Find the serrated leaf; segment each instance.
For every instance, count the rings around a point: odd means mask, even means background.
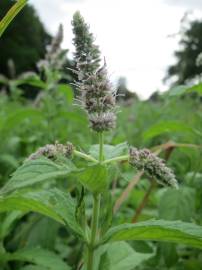
[[[9,255],[7,259],[9,261],[13,261],[13,260],[26,262],[30,262],[43,267],[47,267],[50,270],[55,270],[55,267],[57,267],[57,270],[71,270],[71,269],[59,256],[52,252],[41,248],[29,248],[31,249],[26,249],[18,250],[17,252],[10,254]]]
[[[67,192],[67,194],[55,188],[51,190],[36,191],[30,192],[17,192],[13,193],[8,196],[4,197],[0,197],[0,212],[4,212],[8,211],[19,210],[23,212],[28,212],[33,211],[49,217],[55,220],[64,225],[68,225],[72,230],[81,236],[83,234],[82,230],[76,221],[75,216],[76,206],[75,202]]]
[[[0,194],[3,194],[14,191],[14,190],[27,187],[32,185],[57,178],[66,176],[76,168],[72,164],[68,162],[67,164],[58,164],[54,162],[49,159],[44,157],[45,158],[40,158],[35,160],[31,160],[25,161],[23,165],[18,168],[13,174],[11,178],[6,184],[0,191]]]
[[[181,188],[177,190],[172,189],[168,189],[167,191],[163,193],[159,203],[159,217],[160,219],[171,220],[176,220],[187,221],[187,222],[191,221],[191,217],[194,215],[195,201],[195,193],[193,189],[189,188]]]
[[[189,246],[196,247],[202,249],[202,227],[194,224],[177,221],[153,220],[144,222],[140,222],[136,224],[124,224],[111,228],[106,234],[104,238],[105,241],[109,241],[111,242],[115,241],[128,240],[149,240],[169,242],[188,245]]]
[[[27,218],[26,223],[21,224],[20,228],[20,232],[15,236],[15,240],[16,242],[20,241],[21,243],[25,243],[23,247],[29,248],[39,246],[42,248],[51,250],[53,246],[55,246],[56,241],[58,233],[58,229],[61,227],[59,223],[45,216],[33,215],[29,215]]]
[[[124,143],[119,144],[115,146],[113,145],[109,145],[105,144],[103,147],[103,151],[105,159],[110,159],[118,156],[123,155],[128,153],[128,145],[125,141]],[[89,154],[93,156],[94,158],[99,159],[99,145],[97,144],[95,145],[93,145],[90,147]]]
[[[111,264],[110,270],[121,270],[123,269],[132,270],[143,262],[147,260],[153,256],[153,254],[149,253],[139,253],[134,251],[130,245],[125,242],[117,242],[119,243],[114,243],[108,247],[108,253],[110,257],[110,266]]]
[[[187,222],[191,221],[191,217],[194,215],[195,211],[195,194],[194,190],[190,188],[185,187],[177,190],[173,189],[169,189],[165,192],[162,195],[159,204],[159,218],[167,220],[176,220],[187,221]],[[175,244],[167,243],[162,243],[159,245],[162,256],[163,257],[166,264],[166,265],[170,267],[176,263],[178,259],[178,257]]]
[[[108,184],[108,176],[107,167],[103,165],[98,164],[96,165],[90,166],[85,169],[78,174],[78,179],[84,187],[91,191],[93,193],[100,193],[104,191],[107,188]]]
[[[100,269],[121,270],[126,269],[128,270],[132,270],[139,265],[150,258],[155,254],[151,253],[140,253],[135,251],[128,243],[124,242],[117,242],[115,243],[111,243],[107,244],[102,247],[97,251],[96,256],[98,256],[101,252],[99,266],[97,269],[96,264],[95,262],[95,269],[102,270]],[[106,268],[98,268],[101,267],[105,266]]]

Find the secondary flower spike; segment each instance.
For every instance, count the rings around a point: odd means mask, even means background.
[[[78,89],[81,93],[79,98],[83,107],[87,111],[91,127],[94,131],[99,132],[107,131],[115,127],[116,121],[116,116],[114,112],[115,108],[116,98],[116,94],[110,81],[107,74],[106,61],[103,66],[100,66],[100,54],[99,47],[94,44],[94,39],[93,34],[89,30],[89,26],[85,22],[83,18],[78,11],[74,15],[72,23],[73,27],[73,32],[75,36],[73,40],[76,50],[75,55],[74,53],[77,68],[78,80],[77,84]]]
[[[34,160],[41,157],[42,156],[44,156],[50,159],[55,158],[59,155],[62,155],[66,157],[71,157],[73,153],[74,149],[74,146],[69,142],[68,142],[64,145],[57,142],[54,144],[48,144],[44,146],[39,148],[35,153],[31,154],[28,158],[28,160]]]
[[[165,184],[178,188],[178,184],[174,174],[172,170],[165,165],[164,161],[151,152],[147,149],[145,149],[139,150],[131,146],[130,150],[129,155],[130,153],[129,163],[133,166],[138,170],[143,170],[148,177],[154,177],[159,183],[164,184]]]
[[[45,59],[38,62],[37,65],[40,71],[47,70],[49,69],[47,68],[56,69],[61,69],[63,66],[66,60],[66,50],[64,50],[61,48],[61,44],[63,40],[63,26],[61,25],[59,25],[58,31],[55,37],[52,38],[51,44],[47,46],[46,50]]]

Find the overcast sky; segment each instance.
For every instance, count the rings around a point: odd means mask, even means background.
[[[63,24],[65,31],[65,37],[63,47],[70,49],[69,57],[71,56],[74,49],[72,45],[72,38],[71,21],[73,13],[77,10],[80,10],[85,19],[90,25],[92,30],[96,37],[96,42],[100,47],[103,55],[106,59],[111,79],[115,82],[119,76],[126,76],[129,89],[137,92],[143,98],[147,97],[156,90],[164,90],[168,87],[162,84],[162,80],[165,75],[167,67],[174,62],[173,52],[177,47],[177,38],[172,38],[168,36],[179,32],[180,22],[186,10],[195,10],[196,14],[202,18],[202,0],[103,0],[30,0],[37,10],[48,31],[53,34],[56,33],[59,23]]]

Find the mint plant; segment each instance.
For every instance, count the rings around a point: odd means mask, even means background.
[[[164,241],[191,246],[202,249],[202,227],[194,224],[179,221],[157,220],[150,220],[133,224],[125,223],[113,226],[113,213],[112,195],[110,191],[113,174],[113,170],[117,163],[121,166],[123,162],[130,164],[152,181],[156,179],[160,184],[169,185],[174,188],[179,188],[174,174],[156,154],[147,149],[138,149],[132,146],[128,147],[127,143],[112,145],[105,144],[105,134],[116,128],[116,92],[113,88],[108,77],[105,59],[103,66],[99,47],[94,44],[94,38],[87,25],[79,12],[75,12],[72,23],[75,36],[73,41],[75,46],[75,57],[78,79],[75,84],[80,93],[79,103],[86,111],[89,121],[89,132],[92,131],[97,139],[97,144],[91,146],[88,152],[81,151],[78,147],[70,142],[50,144],[41,147],[29,156],[19,168],[12,174],[11,178],[0,191],[0,212],[14,211],[13,216],[5,220],[0,227],[0,261],[3,266],[13,260],[25,261],[40,266],[44,269],[81,269],[85,270],[124,269],[132,270],[146,260],[151,259],[155,252],[145,253],[135,252],[126,241],[139,240]],[[82,245],[83,249],[76,266],[70,266],[49,251],[44,250],[38,247],[30,249],[25,249],[10,253],[6,251],[2,240],[13,223],[28,212],[36,212],[53,219],[68,229]],[[73,188],[67,191],[66,186],[61,187],[55,180],[60,179],[71,182]],[[91,210],[87,204],[85,199],[90,196],[92,204]]]

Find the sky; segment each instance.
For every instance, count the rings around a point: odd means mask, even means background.
[[[156,90],[164,91],[169,87],[162,82],[169,65],[175,63],[175,59],[173,53],[178,47],[178,37],[174,34],[178,33],[180,26],[180,22],[184,14],[188,10],[193,10],[198,17],[202,18],[202,0],[29,0],[34,5],[47,29],[51,34],[55,34],[60,23],[64,25],[64,38],[63,47],[69,49],[69,57],[72,57],[74,50],[72,43],[73,34],[72,33],[71,20],[74,12],[79,10],[84,17],[86,22],[90,24],[90,28],[96,38],[96,42],[100,47],[102,54],[106,59],[110,77],[114,84],[120,76],[126,77],[128,87],[131,91],[135,91],[142,98],[147,98]]]

